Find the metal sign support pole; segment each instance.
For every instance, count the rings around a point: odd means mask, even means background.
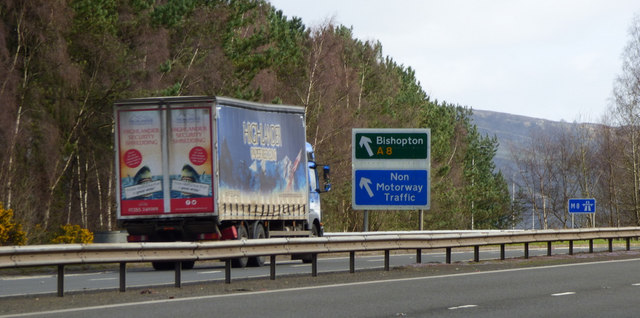
[[[369,226],[369,214],[368,210],[364,210],[363,230],[363,232],[368,232]]]

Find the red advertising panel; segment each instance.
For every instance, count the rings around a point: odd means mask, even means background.
[[[170,209],[171,213],[200,213],[213,211],[212,174],[212,151],[211,108],[175,108],[171,110],[169,132],[169,172],[171,180],[171,205]]]
[[[119,152],[119,166],[121,202],[121,216],[163,214],[164,210],[162,159],[161,114],[159,110],[123,110],[117,112],[118,116],[119,138],[118,142]]]

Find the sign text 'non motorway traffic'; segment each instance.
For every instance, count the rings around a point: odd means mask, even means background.
[[[580,199],[569,199],[568,204],[569,213],[596,213],[596,200],[593,198],[582,198]]]
[[[428,134],[419,132],[401,133],[376,133],[363,132],[355,134],[355,141],[358,143],[353,145],[355,148],[355,159],[428,159],[428,148],[429,143]]]
[[[383,205],[396,206],[400,205],[415,206],[422,206],[427,204],[428,200],[428,172],[425,170],[357,170],[355,173],[355,178],[358,183],[356,186],[356,204],[361,205]]]
[[[429,156],[430,148],[430,130],[418,128],[353,128],[352,133],[352,205],[354,210],[406,210],[429,209],[430,192],[429,181],[430,160]]]

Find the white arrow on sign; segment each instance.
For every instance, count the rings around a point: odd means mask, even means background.
[[[370,147],[370,143],[373,141],[371,139],[365,136],[362,136],[360,141],[359,144],[362,148],[363,145],[366,149],[370,157],[373,156],[373,153]]]
[[[364,187],[370,197],[373,197],[374,195],[370,187],[370,185],[372,182],[370,179],[362,177],[360,180],[359,185],[361,189]]]

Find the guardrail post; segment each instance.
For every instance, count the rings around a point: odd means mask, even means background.
[[[231,282],[231,259],[226,259],[225,262],[225,282],[226,284],[230,284]]]
[[[553,242],[549,241],[547,243],[547,256],[552,256],[552,243]]]
[[[608,250],[609,252],[613,252],[613,240],[614,239],[610,238],[608,240]]]
[[[119,265],[119,291],[121,292],[125,292],[126,290],[126,262],[121,262]]]
[[[573,240],[570,240],[569,243],[569,255],[573,255]]]
[[[312,256],[312,275],[313,277],[317,277],[317,253],[313,253]]]
[[[479,262],[480,257],[479,256],[479,252],[480,246],[476,245],[475,247],[474,245],[474,262]]]
[[[500,260],[505,260],[505,244],[501,244],[500,247]]]
[[[57,278],[57,296],[59,297],[63,297],[64,295],[64,265],[58,265],[57,269],[58,273]]]
[[[389,271],[390,269],[390,252],[389,250],[385,250],[384,253],[384,269],[385,271]]]
[[[590,239],[589,242],[589,253],[593,253],[593,239]]]
[[[275,280],[276,278],[276,255],[270,255],[270,280]]]
[[[527,259],[529,258],[529,244],[530,243],[526,242],[524,244],[524,258]]]
[[[182,286],[181,280],[182,266],[182,262],[180,261],[178,261],[174,263],[175,277],[174,275],[175,279],[174,286],[177,288],[181,288]]]
[[[416,263],[421,264],[422,262],[422,249],[417,249],[416,252]]]
[[[446,247],[446,262],[447,264],[451,264],[451,247]]]
[[[628,237],[626,239],[626,250],[629,251],[630,249],[630,243],[631,239],[632,238]]]
[[[355,271],[355,253],[356,252],[352,251],[350,252],[349,253],[350,262],[349,269],[350,273],[354,273]]]

